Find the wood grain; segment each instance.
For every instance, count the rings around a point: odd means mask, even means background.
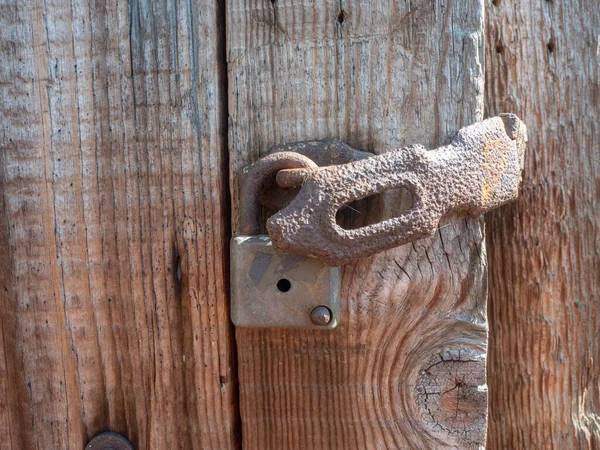
[[[344,267],[342,324],[333,332],[236,329],[243,442],[244,449],[477,448],[485,443],[486,415],[485,361],[487,338],[486,307],[487,281],[482,222],[478,219],[450,218],[435,236]],[[307,139],[339,138],[358,148],[375,152],[419,142],[431,148],[446,142],[459,127],[483,118],[483,6],[481,2],[427,1],[398,2],[381,0],[371,2],[264,0],[233,0],[227,3],[227,46],[229,109],[229,138],[234,226],[236,230],[240,170],[276,144]],[[385,213],[395,214],[401,205],[384,202]],[[365,221],[370,213],[365,209],[355,220]]]
[[[487,217],[490,264],[490,346],[489,373],[490,399],[489,448],[533,449],[564,448],[575,449],[600,448],[600,252],[600,125],[600,9],[596,3],[580,0],[521,2],[518,8],[511,2],[493,0],[488,2],[486,61],[486,108],[489,115],[511,110],[527,123],[529,140],[522,193],[517,203]]]
[[[82,449],[89,438],[106,429],[125,434],[138,449],[235,448],[238,440],[236,379],[233,370],[233,339],[226,300],[227,178],[223,12],[220,2],[183,1],[51,0],[0,0],[0,427],[2,449]]]

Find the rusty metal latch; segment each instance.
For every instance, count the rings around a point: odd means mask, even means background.
[[[423,146],[415,145],[346,164],[322,167],[306,163],[303,168],[282,170],[277,173],[277,182],[283,186],[302,186],[296,197],[286,206],[267,220],[267,229],[273,245],[278,252],[300,254],[319,259],[330,265],[339,265],[431,235],[435,232],[442,217],[450,213],[481,214],[517,198],[527,137],[525,124],[513,114],[504,114],[461,129],[449,145],[428,152]],[[346,204],[394,188],[405,188],[412,194],[414,201],[411,209],[394,218],[356,229],[345,229],[336,224],[336,212]],[[290,157],[290,152],[274,153],[280,158]],[[242,208],[251,206],[242,204]]]
[[[331,267],[316,259],[302,255],[280,253],[274,249],[268,236],[259,234],[259,195],[263,184],[280,170],[290,168],[317,168],[316,164],[305,156],[290,152],[272,154],[263,158],[248,168],[241,193],[240,235],[234,236],[231,241],[231,315],[233,323],[240,327],[262,327],[328,329],[336,328],[340,317],[340,267]]]
[[[240,235],[233,237],[231,245],[232,319],[236,325],[249,327],[334,328],[340,319],[340,268],[336,266],[431,235],[437,230],[440,219],[449,213],[480,214],[515,199],[518,195],[527,136],[525,126],[514,114],[504,114],[461,129],[449,145],[428,152],[423,146],[415,145],[374,156],[353,149],[346,144],[332,140],[283,145],[247,168],[240,197]],[[347,204],[397,187],[407,189],[413,197],[412,207],[397,217],[355,229],[343,229],[336,221],[336,213]],[[268,236],[259,236],[260,192],[274,177],[281,188],[298,195],[290,199],[275,196],[269,202],[282,208],[267,220]]]

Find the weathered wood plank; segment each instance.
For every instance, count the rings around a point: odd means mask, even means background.
[[[600,125],[600,9],[597,3],[580,0],[521,2],[517,9],[512,2],[488,1],[486,60],[486,106],[490,115],[506,110],[517,114],[527,123],[529,139],[521,198],[517,203],[485,218],[489,226],[488,243],[490,262],[490,448],[600,448],[600,342],[598,338],[600,331]]]
[[[486,272],[482,224],[479,219],[449,220],[434,237],[344,267],[342,324],[333,332],[237,329],[243,444],[245,449],[390,448],[476,448],[485,442],[486,416],[485,365],[486,342]],[[230,127],[229,136],[234,226],[235,230],[240,170],[272,145],[297,140],[337,137],[360,149],[377,152],[411,143],[422,143],[431,148],[446,141],[461,126],[483,118],[483,5],[479,2],[416,1],[410,2],[377,1],[356,3],[332,1],[312,2],[233,0],[227,3],[227,43]],[[395,214],[399,206],[387,204],[385,214]]]
[[[81,449],[92,435],[108,429],[126,434],[137,448],[231,448],[237,445],[237,412],[231,333],[225,297],[227,224],[226,218],[225,96],[222,28],[224,15],[219,2],[183,1],[50,0],[45,2],[0,0],[0,309],[0,431],[3,448]]]

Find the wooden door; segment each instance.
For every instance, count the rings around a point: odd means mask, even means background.
[[[309,449],[480,448],[486,444],[488,387],[490,391],[489,448],[596,448],[600,444],[599,325],[599,144],[597,118],[600,114],[599,7],[580,0],[515,3],[502,0],[322,1],[264,0],[0,0],[0,447],[10,449],[82,449],[93,436],[108,430],[124,434],[137,449]],[[238,230],[240,171],[277,143],[333,137],[375,154],[416,142],[431,148],[444,144],[462,126],[505,111],[517,112],[530,128],[522,200],[490,215],[487,243],[490,256],[490,372],[486,379],[488,274],[483,218],[447,219],[434,236],[343,267],[342,321],[335,331],[233,329],[228,305],[229,237]],[[356,222],[398,214],[399,206],[387,196],[353,215]]]
[[[308,331],[236,329],[243,447],[248,449],[455,448],[475,448],[486,443],[486,274],[483,223],[478,217],[444,222],[435,236],[343,267],[341,323],[335,331]],[[240,169],[266,152],[270,146],[284,142],[333,137],[373,153],[417,142],[431,148],[444,144],[460,127],[483,118],[483,6],[478,2],[427,1],[423,2],[303,2],[258,0],[227,2],[227,52],[230,160],[232,177],[232,213],[237,217]],[[392,217],[399,212],[398,206],[387,200],[385,212]]]
[[[186,1],[53,0],[46,2],[9,0],[0,3],[0,87],[2,94],[0,153],[0,319],[0,447],[14,449],[83,449],[89,439],[107,429],[125,434],[138,449],[235,449],[239,434],[232,328],[228,319],[227,278],[228,207],[227,202],[226,103],[223,40],[214,34],[225,25],[221,3]]]
[[[489,448],[600,449],[600,122],[600,8],[598,3],[583,0],[524,2],[517,8],[510,2],[492,0],[487,10],[486,106],[490,115],[509,109],[527,121],[529,139],[521,197],[517,202],[487,216],[490,277],[490,352],[488,381],[490,388]]]

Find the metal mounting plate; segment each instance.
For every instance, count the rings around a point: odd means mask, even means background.
[[[267,235],[238,236],[231,239],[231,274],[232,318],[235,325],[241,327],[265,327],[317,329],[332,329],[338,324],[340,317],[340,267],[330,267],[321,261],[301,255],[283,254],[275,251]],[[331,313],[331,319],[326,325],[316,325],[311,319],[311,313],[317,306],[325,306]]]

